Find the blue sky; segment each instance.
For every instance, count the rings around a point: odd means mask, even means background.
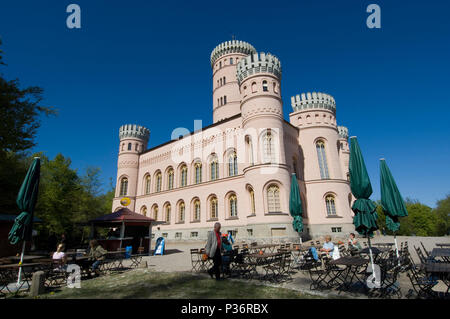
[[[210,1],[166,1],[48,0],[30,1],[3,1],[0,11],[0,35],[3,41],[4,58],[8,66],[0,69],[6,78],[20,78],[22,85],[39,85],[45,89],[45,104],[57,107],[58,117],[44,118],[38,133],[36,151],[45,151],[50,158],[60,152],[73,159],[73,166],[81,171],[88,166],[100,166],[105,187],[116,174],[119,125],[138,122],[151,130],[149,148],[169,140],[173,129],[181,126],[193,130],[194,119],[202,119],[205,126],[212,123],[212,86],[209,59],[211,51],[216,45],[235,36],[254,45],[258,51],[271,52],[279,57],[283,66],[282,92],[286,119],[291,111],[290,96],[303,92],[319,91],[331,94],[336,98],[338,124],[348,126],[351,135],[358,136],[374,188],[373,199],[379,199],[379,157],[385,157],[403,196],[417,199],[431,206],[450,192],[450,155],[449,140],[450,96],[449,92],[450,56],[449,1],[263,1],[214,2]],[[68,29],[65,24],[67,6],[70,2],[79,4],[82,11],[81,30]],[[381,29],[367,29],[365,22],[367,17],[366,8],[372,2],[381,6]]]

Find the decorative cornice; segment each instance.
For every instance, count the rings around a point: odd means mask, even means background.
[[[347,140],[349,136],[348,128],[344,126],[338,126],[338,130],[339,136],[340,138],[345,139]]]
[[[230,40],[232,41],[227,41],[220,44],[212,51],[210,60],[212,68],[214,64],[221,56],[232,53],[241,53],[245,55],[250,55],[248,54],[256,53],[256,49],[250,44],[246,42],[242,41],[234,40]]]
[[[136,138],[141,139],[147,142],[149,139],[150,134],[150,130],[142,126],[134,124],[128,124],[121,126],[119,130],[119,136],[120,140],[127,138]]]
[[[281,79],[282,69],[280,60],[275,56],[269,53],[260,52],[252,54],[240,60],[237,66],[237,77],[239,84],[246,78],[252,75],[260,73],[270,73],[276,76],[280,81]]]
[[[297,111],[309,109],[326,109],[332,111],[334,114],[336,111],[336,104],[334,98],[330,95],[325,93],[317,92],[319,93],[313,92],[308,92],[300,94],[291,97],[291,104],[294,112]]]

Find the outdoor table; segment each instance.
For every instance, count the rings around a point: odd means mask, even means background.
[[[261,276],[259,272],[258,274],[257,267],[265,266],[270,264],[274,262],[275,257],[282,255],[282,253],[274,253],[270,252],[272,253],[262,253],[264,254],[256,253],[251,253],[244,256],[248,259],[247,263],[251,268],[250,272],[252,271],[256,273],[260,278]]]
[[[26,283],[30,286],[29,281],[31,279],[33,272],[39,269],[47,268],[49,264],[47,263],[39,263],[34,263],[12,264],[0,265],[0,271],[2,279],[2,282],[5,281],[4,287],[0,287],[0,290],[5,288],[9,291],[6,286],[10,283],[17,278],[19,268],[22,268],[22,278],[21,276],[22,281],[18,290]],[[6,282],[9,280],[3,280],[8,278],[11,282]]]
[[[443,261],[450,262],[450,248],[434,248],[431,253],[431,257],[437,258],[435,257],[440,257],[445,260]]]
[[[329,261],[328,265],[330,266],[331,279],[328,283],[328,286],[332,286],[336,280],[341,283],[338,287],[339,290],[348,290],[354,283],[354,279],[363,284],[365,282],[357,276],[360,274],[363,267],[365,268],[369,262],[367,259],[359,257],[349,257],[345,256],[338,259]],[[345,268],[335,268],[332,266],[342,266]]]
[[[438,246],[442,248],[445,247],[450,247],[450,243],[436,243],[436,246]]]
[[[373,243],[372,246],[383,247],[385,247],[389,248],[395,245],[395,243]]]
[[[23,258],[24,263],[26,261],[39,260],[37,259],[47,258],[47,256],[42,256],[28,255],[24,255]],[[4,257],[11,260],[19,262],[21,258],[20,256],[8,256],[10,257]]]
[[[428,262],[422,266],[424,267],[424,268],[426,272],[434,275],[444,282],[444,284],[448,287],[446,293],[448,293],[450,289],[450,263],[436,262]]]
[[[300,263],[300,256],[306,252],[311,248],[309,247],[301,246],[297,249],[298,248],[287,248],[283,250],[290,252],[291,252],[292,260],[292,265],[295,265]]]
[[[274,248],[278,246],[277,244],[259,244],[261,245],[249,246],[248,249],[252,251],[259,250],[261,250],[265,252],[266,248],[267,249],[271,252],[273,252]]]
[[[382,247],[376,248],[378,247],[372,247],[371,250],[372,250],[372,254],[374,258],[374,263],[375,263],[380,259],[384,258],[384,255],[390,251],[392,250],[389,248]],[[366,255],[370,255],[368,246],[365,248],[359,251],[359,254]]]

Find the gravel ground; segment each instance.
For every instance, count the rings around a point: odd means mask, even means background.
[[[182,272],[191,271],[190,248],[201,248],[205,246],[205,242],[170,242],[166,244],[166,254],[162,256],[158,256],[144,257],[142,261],[146,261],[149,269],[160,272]],[[411,254],[416,261],[417,256],[414,250],[414,246],[420,246],[421,241],[428,251],[435,247],[436,243],[450,243],[450,237],[414,237],[398,236],[397,239],[399,247],[402,241],[408,241]],[[285,288],[294,289],[298,291],[312,293],[309,289],[310,281],[308,273],[300,272],[296,272],[293,276],[293,281],[277,285]],[[404,295],[412,288],[409,279],[405,274],[401,274],[399,280],[402,291]],[[379,236],[372,239],[372,243],[377,243],[394,242],[393,236]],[[438,291],[445,291],[446,287],[442,282],[434,288]],[[349,295],[341,294],[341,297],[345,296],[355,298],[365,298],[365,296],[353,294]],[[332,297],[336,294],[332,292],[326,295]],[[360,241],[366,241],[362,237]]]

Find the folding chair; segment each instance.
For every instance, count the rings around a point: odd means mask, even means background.
[[[424,242],[420,242],[421,245],[423,249],[423,251],[428,259],[429,257],[430,259],[431,252],[427,251],[423,243]]]
[[[200,271],[201,269],[201,256],[199,252],[199,249],[190,249],[191,261],[192,267],[191,271]]]
[[[409,255],[410,262],[410,266],[408,269],[407,276],[408,276],[413,287],[413,289],[416,293],[418,298],[424,297],[427,298],[429,297],[434,298],[437,296],[437,293],[431,289],[439,282],[437,280],[424,272],[419,266],[414,263],[413,259]],[[410,290],[406,296],[409,299],[412,295],[412,290]]]

